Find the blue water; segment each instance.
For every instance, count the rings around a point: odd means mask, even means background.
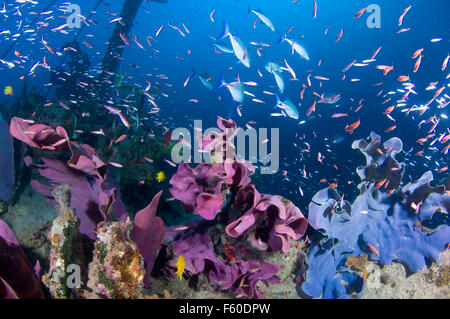
[[[294,4],[286,0],[230,1],[194,0],[190,1],[168,0],[167,3],[144,2],[127,37],[131,43],[125,49],[118,73],[124,75],[126,84],[146,86],[145,80],[161,83],[161,91],[169,97],[159,96],[155,99],[162,111],[150,120],[155,123],[161,121],[169,128],[189,127],[194,119],[202,119],[204,128],[214,126],[218,115],[225,117],[231,115],[242,128],[250,120],[257,122],[254,127],[280,128],[280,171],[272,176],[258,176],[259,191],[286,196],[304,210],[315,192],[333,182],[338,183],[342,191],[352,198],[358,178],[354,170],[364,162],[359,152],[351,150],[351,142],[375,131],[385,139],[395,136],[402,138],[405,151],[414,150],[409,154],[400,154],[400,159],[408,162],[405,181],[417,179],[426,169],[435,171],[448,164],[448,156],[440,152],[442,146],[437,142],[438,150],[418,145],[416,140],[427,135],[429,124],[418,127],[419,122],[434,115],[440,119],[436,136],[448,131],[449,121],[440,115],[448,113],[448,107],[437,110],[435,103],[421,118],[415,113],[407,117],[398,110],[391,114],[396,118],[396,130],[389,133],[382,132],[394,123],[382,113],[392,102],[382,105],[384,94],[402,88],[396,77],[409,74],[418,94],[409,94],[408,106],[424,104],[433,97],[435,90],[425,91],[429,83],[437,81],[437,89],[447,84],[448,69],[442,73],[441,64],[450,51],[448,14],[450,2],[445,0],[392,1],[380,0],[373,2],[381,7],[381,28],[369,29],[366,25],[367,13],[357,20],[353,15],[371,2],[352,0],[346,1],[318,0],[317,19],[312,18],[313,0],[301,0]],[[20,94],[22,83],[20,76],[27,74],[32,65],[46,57],[48,65],[53,68],[62,64],[63,57],[49,52],[42,44],[41,37],[57,52],[67,42],[71,41],[78,29],[68,30],[68,34],[49,30],[65,23],[62,13],[53,5],[49,27],[27,34],[20,38],[4,60],[9,61],[17,60],[13,50],[20,52],[24,61],[11,69],[1,64],[0,88],[13,86],[15,97],[1,95],[0,102],[13,103]],[[84,27],[78,38],[82,50],[88,54],[90,61],[89,75],[96,76],[114,24],[108,21],[117,17],[106,13],[120,13],[123,1],[103,1],[91,18],[98,24]],[[299,81],[289,81],[289,73],[283,72],[286,88],[282,98],[288,98],[296,105],[301,102],[299,120],[282,117],[270,117],[276,97],[263,94],[264,89],[275,93],[275,80],[263,67],[270,61],[282,64],[285,58],[296,73]],[[252,102],[250,96],[245,97],[242,119],[234,111],[238,104],[231,101],[227,89],[209,90],[197,79],[193,79],[185,88],[183,84],[193,68],[198,72],[208,72],[215,86],[223,75],[228,82],[239,76],[242,81],[257,81],[258,87],[247,86],[246,90],[267,103],[263,104]],[[212,42],[222,31],[224,20],[228,22],[230,28],[247,46],[251,62],[250,69],[238,63],[233,54],[215,54]],[[18,4],[8,4],[9,17],[0,14],[1,30],[9,30],[14,34],[29,29],[36,29],[36,25],[27,26],[34,17],[30,12],[40,12],[50,1],[41,1],[35,6],[28,4],[20,5],[21,16],[14,9]],[[247,4],[254,9],[260,9],[282,34],[293,27],[289,36],[298,39],[309,53],[310,62],[292,54],[288,43],[277,44],[280,35],[259,22],[253,30],[254,14],[247,13]],[[49,81],[49,70],[39,67],[28,83],[29,88],[34,87],[41,95],[46,95]],[[305,112],[317,98],[313,93],[341,94],[341,100],[334,105],[318,104],[312,117],[306,119]],[[342,69],[355,59],[359,62],[370,58],[373,52],[381,46],[376,62],[366,67],[353,67],[346,73],[347,79],[342,81]],[[312,70],[313,74],[331,78],[319,88],[319,81],[313,79],[313,85],[306,90],[304,99],[300,100],[301,83],[306,84],[307,70]],[[412,72],[414,61],[410,57],[418,48],[424,48],[421,67],[417,73]],[[83,16],[88,16],[97,1],[73,1],[80,5]],[[412,8],[405,16],[402,28],[410,28],[410,31],[398,34],[398,19],[404,9],[412,3]],[[13,37],[3,33],[0,37],[0,55],[12,43]],[[153,47],[158,53],[149,48],[146,37],[153,36],[160,25],[165,25]],[[255,46],[249,45],[250,41],[268,43],[271,47],[262,49],[262,57],[257,56]],[[351,135],[344,131],[344,126],[361,119],[361,126]],[[375,65],[394,65],[394,70],[385,77]],[[182,23],[186,25],[190,33],[183,37],[167,23],[178,26],[184,31]],[[336,112],[349,113],[347,118],[333,119],[329,116]],[[140,49],[132,40],[134,33],[146,51]],[[345,139],[340,143],[333,144],[332,139],[339,134]],[[310,152],[301,152],[305,141],[311,145]],[[353,112],[362,98],[364,107],[357,113]],[[344,30],[342,40],[334,42],[340,29]],[[50,88],[47,100],[54,99],[54,88]],[[322,165],[317,160],[318,151],[325,157]],[[214,23],[210,21],[209,15],[215,8]],[[86,47],[81,41],[92,43],[93,48]],[[299,195],[299,184],[305,192],[303,197]],[[415,152],[424,149],[422,156],[414,156]],[[324,32],[327,27],[333,27],[325,37]],[[349,78],[358,78],[361,82],[350,82]],[[307,178],[302,177],[303,166],[307,172]],[[445,177],[445,173],[436,176],[437,181]],[[376,82],[383,82],[383,86],[373,87]],[[434,38],[443,38],[438,42],[430,42]],[[168,79],[156,78],[161,73]],[[27,41],[33,34],[36,40]],[[188,102],[195,98],[199,103]],[[258,69],[264,75],[259,78]],[[384,92],[377,97],[380,88]],[[60,6],[64,1],[55,1]]]

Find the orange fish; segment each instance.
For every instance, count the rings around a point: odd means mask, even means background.
[[[385,109],[384,114],[388,114],[392,112],[394,110],[395,106],[396,105],[393,105]]]
[[[409,6],[405,9],[404,10],[402,14],[399,19],[398,24],[400,26],[402,25],[404,17],[409,10],[410,10],[412,6],[411,5]]]
[[[120,33],[119,34],[120,38],[121,38],[125,45],[129,46],[130,44],[129,40],[126,38],[124,34]]]
[[[382,47],[381,45],[372,55],[371,59],[373,60],[377,55],[380,51]]]
[[[382,70],[383,70],[383,75],[386,76],[389,72],[393,70],[394,68],[393,66],[379,65],[377,65],[376,68]]]
[[[348,65],[341,71],[345,73],[347,71],[356,63],[356,60],[354,60],[348,64]]]
[[[445,87],[444,85],[443,87],[442,87],[435,92],[434,98],[435,98],[441,94]]]
[[[436,127],[439,123],[439,120],[437,120],[431,127],[428,132],[429,133],[431,133]]]
[[[450,55],[447,55],[447,56],[444,61],[442,65],[442,71],[444,71],[447,67],[450,56]]]
[[[368,243],[367,244],[367,245],[372,252],[379,257],[380,255],[379,251],[372,245]]]
[[[411,204],[411,209],[412,207],[415,211],[415,214],[418,214],[420,206],[422,205],[422,201],[421,201],[417,204],[413,202]]]
[[[416,142],[420,144],[422,144],[426,142],[427,140],[427,138],[419,138]]]
[[[375,185],[374,189],[377,189],[381,187],[387,180],[387,178],[384,179],[380,181]]]
[[[349,115],[346,113],[335,113],[330,117],[335,118],[347,117]]]
[[[317,16],[317,4],[315,0],[312,1],[314,1],[313,8],[313,18],[316,18]]]
[[[447,154],[450,147],[450,144],[447,145],[447,146],[443,148],[441,152],[445,154]]]
[[[393,131],[396,127],[396,125],[394,125],[388,128],[383,132],[387,133]]]
[[[416,50],[413,55],[412,58],[413,59],[417,58],[421,53],[424,49],[422,48],[417,50]]]
[[[341,30],[337,37],[335,42],[339,42],[339,41],[342,37],[344,31],[342,28]]]
[[[355,16],[353,17],[356,19],[360,18],[367,10],[368,8],[366,7],[357,12]]]
[[[348,126],[347,124],[345,128],[346,132],[350,133],[354,131],[358,126],[359,128],[360,122],[360,118],[359,120],[349,125]]]
[[[303,100],[303,96],[306,89],[306,87],[304,87],[300,93],[300,99]]]
[[[444,172],[448,170],[448,167],[446,166],[444,167],[443,167],[437,171],[439,172],[437,173],[441,173]]]
[[[415,73],[417,72],[419,68],[421,63],[422,55],[420,54],[414,66],[413,72]]]
[[[445,136],[444,137],[441,141],[441,144],[445,144],[449,139],[450,141],[450,134],[448,134]]]
[[[315,112],[316,100],[315,100],[313,104],[311,106],[307,111],[306,116],[309,117],[313,111],[314,112]]]
[[[115,141],[115,144],[119,143],[124,140],[127,136],[126,134],[122,135]]]
[[[56,52],[55,50],[48,45],[46,44],[43,45],[53,54],[57,53]]]
[[[409,76],[401,75],[398,77],[398,81],[400,82],[404,82],[409,80]]]

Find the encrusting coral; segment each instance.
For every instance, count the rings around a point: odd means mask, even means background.
[[[143,287],[145,274],[144,259],[135,242],[131,240],[130,235],[133,225],[128,219],[126,222],[113,222],[109,223],[103,222],[99,223],[97,230],[97,238],[95,242],[95,247],[93,260],[89,266],[89,277],[88,286],[95,294],[86,294],[85,297],[92,298],[100,297],[103,298],[136,298],[142,287]]]

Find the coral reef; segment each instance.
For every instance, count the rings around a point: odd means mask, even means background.
[[[194,232],[190,235],[182,237],[174,242],[173,247],[173,251],[175,255],[183,255],[186,261],[186,270],[191,276],[204,273],[210,284],[219,284],[219,291],[232,290],[236,295],[236,297],[257,298],[264,298],[257,285],[260,280],[266,285],[280,283],[280,278],[276,275],[279,269],[279,267],[263,260],[259,262],[255,260],[246,260],[236,257],[225,259],[221,259],[216,257],[211,240],[207,231],[203,233]],[[172,259],[168,265],[175,268],[176,260]]]
[[[59,215],[53,222],[49,235],[51,247],[50,257],[50,270],[43,278],[43,282],[48,288],[52,296],[56,298],[81,296],[85,297],[118,298],[135,298],[151,273],[156,255],[165,232],[163,220],[155,215],[162,191],[155,196],[150,205],[137,213],[133,224],[129,219],[124,206],[119,199],[115,181],[109,176],[105,163],[99,159],[92,147],[70,141],[65,129],[61,127],[53,128],[41,124],[29,125],[29,121],[14,117],[11,122],[11,134],[35,149],[52,153],[57,152],[70,152],[70,159],[66,161],[50,158],[41,158],[43,164],[33,164],[30,156],[24,159],[28,166],[32,165],[37,168],[39,174],[48,180],[49,187],[33,180],[31,185],[48,199],[51,204],[57,203]],[[67,266],[73,263],[81,266],[86,265],[87,259],[82,257],[85,249],[83,234],[95,243],[89,268],[87,289],[68,289],[67,284]]]
[[[47,274],[43,276],[42,280],[49,290],[52,297],[57,298],[70,298],[74,297],[93,298],[136,298],[147,281],[152,269],[155,256],[159,250],[160,242],[164,234],[164,225],[161,219],[155,215],[161,193],[157,194],[149,206],[137,214],[133,224],[128,217],[125,221],[102,221],[98,223],[96,230],[96,237],[92,254],[92,261],[87,265],[88,259],[84,254],[86,246],[83,242],[83,235],[79,231],[79,220],[70,207],[70,189],[68,185],[59,185],[52,192],[58,204],[59,216],[54,220],[48,236],[51,243],[50,268]],[[84,288],[80,286],[72,288],[67,286],[68,276],[67,268],[72,264],[77,265],[81,268],[88,269],[87,284]]]
[[[203,163],[193,168],[182,162],[178,167],[177,173],[170,180],[172,196],[182,202],[187,211],[201,216],[206,220],[187,224],[182,234],[177,234],[176,228],[172,228],[168,233],[173,244],[170,250],[175,257],[169,262],[169,271],[173,271],[178,255],[182,255],[186,261],[185,269],[190,276],[204,274],[211,284],[218,284],[220,291],[228,290],[238,297],[253,298],[263,298],[258,282],[262,282],[266,285],[280,283],[280,278],[276,275],[280,267],[265,261],[261,253],[265,252],[267,256],[279,252],[288,253],[291,246],[291,240],[299,240],[306,232],[307,222],[300,210],[289,201],[279,196],[260,194],[252,184],[249,175],[253,174],[254,168],[252,164],[246,161],[238,160],[232,141],[239,130],[233,120],[225,120],[219,117],[217,123],[222,132],[214,132],[207,136],[196,136],[203,149],[211,152],[211,163]],[[259,253],[248,253],[247,240]],[[225,228],[226,236],[218,235],[223,233],[222,224],[232,220]],[[212,243],[211,236],[223,244]],[[224,245],[220,252],[214,250]],[[243,253],[236,257],[238,251]],[[217,253],[224,257],[217,257]]]
[[[364,279],[353,271],[354,263],[349,262],[347,258],[367,254],[370,260],[375,260],[384,265],[389,265],[394,261],[404,263],[410,272],[416,272],[426,266],[426,260],[438,261],[440,254],[450,240],[450,225],[438,224],[428,232],[419,226],[432,219],[434,214],[441,209],[447,215],[449,198],[444,186],[433,188],[429,185],[432,179],[432,172],[427,172],[416,182],[399,188],[404,165],[396,161],[394,156],[402,149],[401,140],[394,138],[381,145],[379,136],[372,132],[370,144],[363,140],[353,142],[353,147],[361,150],[366,155],[367,165],[357,170],[363,181],[359,186],[360,194],[351,205],[333,188],[327,188],[317,192],[309,206],[309,222],[312,227],[323,232],[325,236],[321,241],[309,249],[306,262],[308,268],[302,287],[303,292],[312,297],[334,298],[349,297],[361,297],[364,287]]]
[[[382,144],[379,136],[372,132],[370,143],[365,140],[354,141],[353,146],[365,155],[367,164],[356,169],[362,181],[358,186],[360,195],[351,203],[334,188],[326,188],[315,194],[309,206],[309,221],[305,218],[299,208],[282,196],[259,193],[249,177],[256,171],[251,163],[237,158],[233,140],[239,129],[233,121],[218,118],[217,124],[221,132],[195,136],[205,152],[210,152],[210,161],[193,167],[181,162],[170,181],[170,191],[191,221],[167,227],[157,213],[162,191],[156,194],[149,205],[138,212],[132,221],[119,197],[118,185],[103,162],[92,147],[71,141],[64,128],[31,123],[18,117],[11,120],[11,134],[37,151],[33,156],[46,152],[52,157],[24,157],[25,164],[35,168],[44,181],[30,183],[59,211],[47,235],[50,246],[50,265],[42,279],[51,298],[148,298],[177,296],[192,297],[217,295],[226,298],[291,297],[297,282],[303,296],[330,298],[362,297],[366,286],[369,290],[375,267],[401,262],[409,272],[418,272],[431,260],[437,262],[449,241],[449,226],[435,217],[449,212],[448,185],[430,186],[434,176],[428,171],[417,181],[400,186],[405,166],[394,158],[402,150],[402,141],[394,138]],[[34,272],[9,227],[0,222],[0,258],[9,258],[0,269],[0,296],[12,298],[43,297],[40,279]],[[19,264],[36,283],[22,292],[21,282],[11,274],[10,264]],[[81,266],[80,285],[73,288],[68,286],[68,266],[74,264]],[[444,265],[432,274],[436,286],[448,283],[448,268]],[[317,231],[312,240],[302,240],[309,223]],[[392,276],[386,272],[379,275],[380,284],[391,285]],[[172,278],[170,289],[162,284]],[[185,279],[180,282],[175,277],[178,272]],[[4,255],[12,246],[15,254]],[[184,262],[182,268],[177,262],[181,255]]]

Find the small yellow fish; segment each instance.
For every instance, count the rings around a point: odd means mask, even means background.
[[[161,171],[156,174],[156,178],[157,182],[163,182],[165,180],[166,176],[164,172],[162,171]]]
[[[7,95],[14,96],[13,89],[11,86],[6,86],[4,89],[4,94]]]
[[[181,255],[180,255],[176,264],[174,265],[177,266],[177,270],[176,275],[177,273],[177,277],[180,281],[182,280],[182,276],[185,270],[185,260],[183,256]]]

